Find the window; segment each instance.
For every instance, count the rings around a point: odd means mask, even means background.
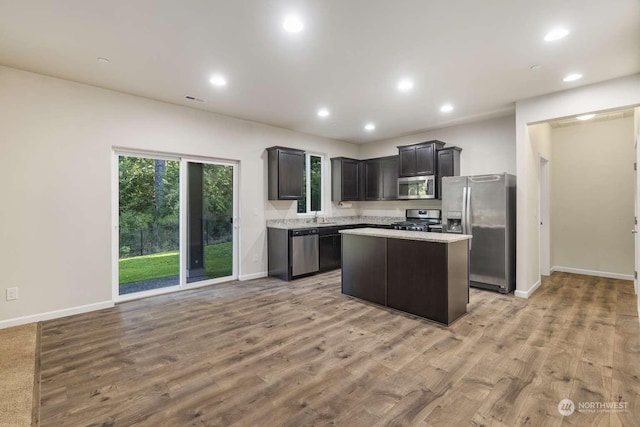
[[[297,209],[297,213],[302,214],[317,212],[322,212],[323,167],[323,157],[319,155],[307,153],[306,156],[305,167],[303,179],[304,183],[303,199],[298,201]]]

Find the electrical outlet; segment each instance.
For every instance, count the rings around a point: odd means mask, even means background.
[[[257,254],[256,256],[255,253],[252,257],[252,261],[255,263],[259,262],[259,258]]]
[[[14,288],[7,288],[6,291],[6,300],[8,301],[17,300],[18,298],[18,288],[16,287],[12,287]]]

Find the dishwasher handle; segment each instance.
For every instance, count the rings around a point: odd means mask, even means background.
[[[290,235],[293,237],[304,236],[318,234],[319,230],[316,228],[311,228],[309,229],[295,229],[290,231]]]

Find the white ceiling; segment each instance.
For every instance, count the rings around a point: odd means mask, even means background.
[[[450,124],[510,113],[516,100],[640,72],[640,2],[636,0],[401,0],[321,0],[311,1],[247,0],[108,0],[0,0],[0,64],[115,90],[331,138],[360,143],[423,131]],[[303,20],[306,28],[299,34],[288,34],[281,29],[285,14],[295,11]],[[565,39],[551,43],[542,41],[546,31],[561,25],[572,31]],[[396,86],[401,77],[411,77],[416,85],[411,93],[399,93]],[[208,82],[213,73],[224,73],[229,84],[220,90]],[[581,72],[585,78],[570,84],[561,81],[569,72]],[[332,113],[328,119],[317,118],[316,110],[326,106]],[[438,110],[446,101],[456,106],[453,112],[445,114]],[[362,129],[367,121],[375,122],[377,129],[370,133]],[[206,104],[185,100],[186,94],[205,99]],[[97,57],[109,58],[110,64],[98,63]],[[542,66],[536,70],[529,69],[534,63]]]

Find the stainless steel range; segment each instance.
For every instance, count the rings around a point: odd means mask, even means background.
[[[399,222],[391,224],[394,229],[401,230],[419,231],[428,232],[442,232],[441,217],[441,210],[429,209],[430,210],[416,209],[406,209],[406,220],[403,222]]]

